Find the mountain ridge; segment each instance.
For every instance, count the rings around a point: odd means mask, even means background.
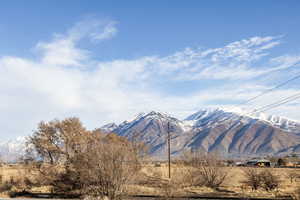
[[[151,146],[150,154],[159,157],[166,151],[166,140],[162,138],[167,132],[167,124],[171,123],[174,129],[173,138],[173,154],[179,154],[186,150],[195,149],[200,149],[206,151],[218,151],[233,155],[247,155],[270,154],[275,155],[281,153],[299,151],[299,148],[295,148],[300,142],[300,123],[284,118],[272,115],[268,115],[261,113],[255,117],[217,108],[215,109],[203,109],[189,116],[183,120],[179,120],[168,115],[153,111],[138,117],[131,121],[125,123],[121,123],[113,132],[129,138],[133,136],[133,132],[139,132],[142,141]]]
[[[171,133],[171,151],[172,155],[177,156],[185,151],[194,150],[202,150],[208,152],[219,151],[225,156],[237,157],[242,156],[275,155],[282,155],[300,152],[300,123],[283,117],[259,113],[254,116],[243,114],[248,112],[235,109],[210,108],[206,109],[202,109],[181,120],[164,113],[153,111],[146,113],[140,113],[132,119],[123,122],[119,124],[111,123],[105,125],[99,128],[105,133],[108,134],[113,132],[121,136],[131,139],[135,137],[150,147],[149,153],[155,158],[164,159],[167,152],[166,140],[168,129]],[[25,144],[25,137],[0,143],[0,154],[2,158],[9,161],[14,160],[24,154]]]

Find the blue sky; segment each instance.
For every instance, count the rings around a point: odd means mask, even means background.
[[[138,113],[153,110],[163,111],[182,118],[204,107],[231,107],[252,97],[300,73],[300,31],[299,27],[300,17],[300,1],[291,1],[176,1],[70,1],[9,0],[1,2],[0,11],[0,121],[1,131],[0,140],[30,134],[39,121],[78,115],[89,128],[95,128],[112,121],[120,122],[133,116]],[[253,109],[290,95],[300,92],[299,80],[294,82],[245,106],[246,109]],[[297,111],[300,107],[297,101],[270,111],[270,113],[285,116],[300,121],[300,115]]]

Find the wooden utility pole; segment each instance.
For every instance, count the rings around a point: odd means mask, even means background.
[[[171,155],[170,144],[170,124],[168,121],[168,176],[170,180],[171,176],[171,156],[170,153]]]

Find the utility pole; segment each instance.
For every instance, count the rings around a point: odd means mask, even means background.
[[[171,156],[170,153],[171,155],[170,146],[170,124],[168,121],[168,176],[170,180],[171,176]]]

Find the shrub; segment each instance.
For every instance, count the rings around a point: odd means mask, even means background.
[[[261,185],[261,180],[262,182],[259,170],[256,168],[247,168],[243,170],[245,179],[245,180],[241,182],[247,186],[250,186],[252,190],[257,190]]]
[[[4,181],[6,182],[2,182],[0,185],[0,192],[7,192],[11,190],[13,186],[9,181]]]
[[[262,186],[266,191],[271,191],[277,189],[278,189],[280,182],[280,181],[279,177],[275,175],[275,174],[271,172],[272,171],[268,169],[263,171],[260,174]]]
[[[196,152],[185,153],[182,160],[183,164],[191,167],[190,171],[189,169],[191,179],[191,183],[196,186],[204,186],[216,189],[224,182],[226,178],[228,173],[222,165],[219,158],[217,154],[211,153],[205,153],[198,151],[194,151]]]
[[[280,183],[280,180],[278,176],[274,174],[271,170],[267,169],[249,168],[248,168],[244,170],[244,174],[245,180],[241,182],[243,183],[247,186],[250,186],[252,190],[256,190],[260,188],[260,187],[266,190],[267,191],[271,191],[278,188]]]

